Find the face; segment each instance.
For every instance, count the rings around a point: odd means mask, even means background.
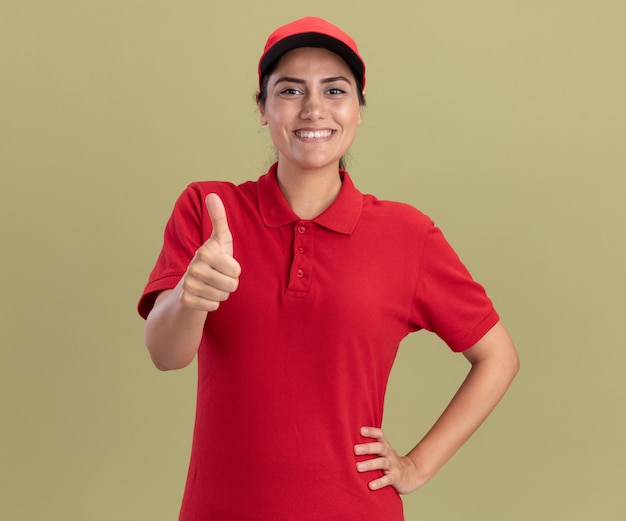
[[[268,126],[272,140],[278,151],[280,168],[304,170],[337,169],[340,160],[354,140],[357,128],[361,121],[361,111],[355,79],[348,65],[337,55],[323,48],[299,48],[285,54],[268,78],[266,101],[260,105],[261,123]]]

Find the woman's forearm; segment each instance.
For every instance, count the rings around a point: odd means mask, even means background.
[[[145,343],[155,366],[161,370],[170,370],[183,368],[190,364],[194,358],[199,347],[207,312],[183,306],[180,301],[181,283],[172,290],[163,292],[158,296],[154,306],[147,319],[145,330]]]
[[[466,378],[444,412],[426,435],[407,456],[414,462],[423,481],[420,486],[431,478],[457,451],[482,424],[503,396],[514,378],[519,368],[519,359],[510,337],[502,325],[498,323],[479,343],[465,353],[472,366]]]

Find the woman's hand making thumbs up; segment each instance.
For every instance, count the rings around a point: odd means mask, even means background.
[[[212,235],[196,252],[189,264],[186,272],[174,289],[161,292],[158,296],[146,322],[145,341],[155,366],[162,370],[178,369],[187,366],[194,358],[199,346],[207,313],[216,310],[238,287],[241,268],[233,256],[233,239],[228,224],[224,205],[218,194],[209,194],[206,198],[206,205],[212,225]]]
[[[225,208],[218,194],[209,194],[206,199],[207,209],[211,220],[213,231],[211,236],[197,251],[182,279],[182,291],[179,298],[181,303],[185,306],[202,311],[212,312],[237,289],[241,270],[239,263],[233,258],[233,239],[228,225]]]

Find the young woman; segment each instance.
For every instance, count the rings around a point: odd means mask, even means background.
[[[139,304],[139,313],[147,319],[145,340],[154,364],[163,370],[183,368],[198,356],[197,412],[189,471],[180,520],[218,519],[224,521],[347,521],[369,519],[396,521],[404,519],[400,495],[412,492],[428,481],[475,431],[504,394],[518,369],[517,352],[483,288],[474,281],[433,222],[413,207],[361,194],[341,166],[342,157],[354,141],[364,104],[365,66],[354,41],[338,28],[321,19],[309,17],[284,25],[270,35],[259,63],[258,109],[278,151],[278,160],[263,177],[237,186],[224,182],[192,183],[178,199],[165,231],[164,245]],[[381,430],[385,387],[400,342],[410,331],[432,330],[470,362],[469,374],[435,425],[406,456],[397,455]]]

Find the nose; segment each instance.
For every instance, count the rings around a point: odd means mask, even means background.
[[[315,121],[326,117],[326,108],[323,97],[320,93],[309,93],[304,99],[300,118]]]

